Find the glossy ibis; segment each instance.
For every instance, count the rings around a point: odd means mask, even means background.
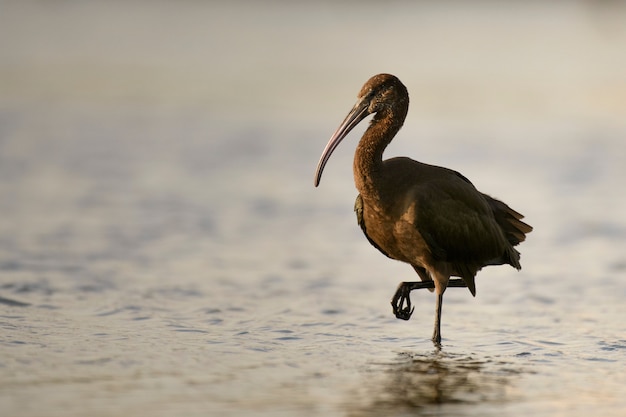
[[[392,300],[393,312],[397,318],[408,320],[412,314],[410,291],[420,288],[434,289],[437,297],[433,342],[439,346],[441,341],[441,316],[443,295],[447,287],[467,287],[474,297],[476,293],[475,278],[477,271],[486,266],[507,264],[521,270],[519,251],[514,249],[533,228],[521,220],[523,216],[502,202],[478,191],[464,175],[450,169],[426,164],[404,157],[399,157],[383,160],[383,152],[402,126],[408,110],[409,100],[406,87],[394,75],[380,74],[369,79],[361,89],[357,102],[330,139],[319,160],[314,182],[318,186],[325,166],[335,148],[360,121],[373,114],[373,118],[357,146],[353,166],[355,184],[358,191],[355,207],[358,223],[371,244],[388,257],[410,264],[422,281],[401,283]],[[452,275],[461,279],[449,279]]]

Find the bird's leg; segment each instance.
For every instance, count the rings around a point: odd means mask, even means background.
[[[409,320],[413,312],[414,308],[411,308],[410,293],[413,289],[428,288],[434,288],[434,281],[420,281],[416,282],[401,282],[397,290],[392,299],[391,303],[394,315],[399,319]]]
[[[441,343],[441,318],[442,310],[443,292],[437,294],[436,314],[435,317],[434,331],[432,339],[435,345],[439,347]]]
[[[451,279],[448,281],[447,288],[452,287],[467,288],[467,284],[466,283],[463,279],[459,278],[455,279]]]
[[[392,299],[391,303],[394,315],[399,319],[409,320],[413,312],[414,308],[411,307],[410,294],[411,290],[424,288],[431,289],[435,288],[434,282],[429,280],[430,281],[404,282],[400,283],[396,292]],[[464,280],[460,279],[451,279],[448,283],[448,287],[454,287],[467,288],[467,285]]]

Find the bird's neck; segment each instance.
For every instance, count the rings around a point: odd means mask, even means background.
[[[404,117],[398,118],[391,112],[387,114],[383,113],[379,113],[375,115],[360,141],[356,149],[353,168],[355,184],[358,191],[365,198],[378,196],[382,190],[380,184],[384,175],[383,168],[383,153],[386,148],[403,124]]]

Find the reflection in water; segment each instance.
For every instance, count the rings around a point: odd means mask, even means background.
[[[397,362],[386,364],[376,364],[369,370],[366,383],[361,394],[365,400],[350,406],[348,415],[355,416],[382,415],[404,415],[408,413],[415,415],[429,414],[433,411],[431,406],[474,404],[489,402],[506,402],[506,389],[510,382],[510,377],[520,372],[511,369],[508,363],[494,361],[490,359],[479,360],[466,355],[459,355],[438,351],[428,354],[400,353]]]

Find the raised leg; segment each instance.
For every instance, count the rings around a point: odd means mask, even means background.
[[[450,279],[447,286],[448,288],[453,287],[463,288],[467,288],[467,284],[466,283],[463,279],[458,278],[456,279]]]
[[[413,312],[414,308],[411,307],[410,294],[412,290],[425,288],[430,289],[436,288],[433,281],[418,281],[416,282],[401,282],[397,290],[392,299],[391,303],[394,315],[399,319],[409,320]],[[448,283],[448,287],[467,287],[466,283],[461,279],[451,279]]]
[[[394,315],[399,319],[409,320],[413,312],[414,308],[411,307],[410,292],[415,289],[426,288],[434,288],[434,281],[418,281],[416,282],[403,282],[398,286],[397,290],[392,299],[391,303]]]

